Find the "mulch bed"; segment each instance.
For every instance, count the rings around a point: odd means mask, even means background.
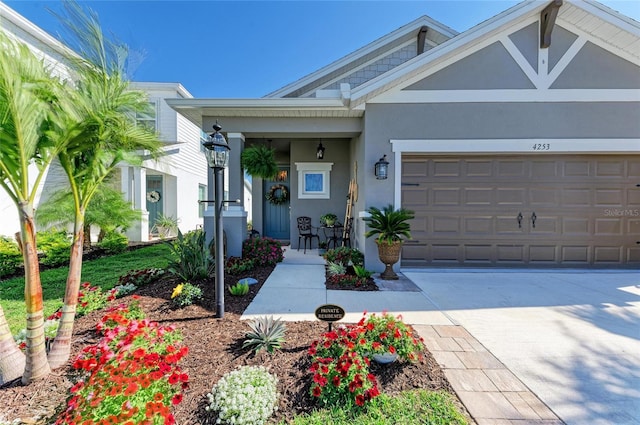
[[[174,325],[182,332],[184,341],[189,348],[189,353],[181,363],[182,369],[190,375],[190,386],[180,404],[173,409],[177,425],[214,424],[216,419],[205,411],[206,395],[223,375],[243,365],[263,365],[278,376],[280,394],[279,409],[271,423],[292,418],[297,414],[311,411],[315,406],[309,394],[311,379],[307,351],[311,341],[328,329],[324,322],[287,322],[286,341],[281,350],[272,355],[262,352],[256,354],[241,347],[248,327],[246,322],[239,320],[241,315],[272,271],[274,267],[265,267],[243,276],[226,276],[225,283],[228,287],[241,278],[251,276],[258,280],[258,284],[250,286],[250,293],[243,297],[225,296],[225,315],[223,319],[216,319],[211,299],[205,299],[204,306],[194,305],[181,309],[172,309],[169,302],[171,293],[178,280],[166,276],[138,291],[141,305],[150,320]],[[70,361],[68,366],[57,370],[44,380],[26,387],[17,383],[0,389],[0,419],[23,418],[24,424],[51,423],[45,419],[53,417],[56,411],[62,407],[72,385]],[[372,365],[372,372],[378,377],[382,392],[393,394],[406,390],[420,388],[453,392],[444,374],[430,352],[426,350],[422,361],[415,364],[400,362],[382,366]],[[99,311],[77,319],[74,332],[72,360],[84,346],[96,343],[98,339],[93,329],[104,313]],[[128,301],[126,297],[112,302],[116,304]],[[204,283],[212,286],[213,282]]]

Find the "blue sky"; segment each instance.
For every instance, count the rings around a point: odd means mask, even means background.
[[[132,77],[136,81],[181,82],[196,98],[261,97],[314,71],[342,57],[423,15],[427,15],[457,31],[461,32],[515,5],[519,1],[497,0],[349,1],[116,1],[104,0],[79,3],[97,11],[104,33],[112,33],[131,47],[146,54]],[[9,6],[51,34],[56,35],[61,29],[59,22],[49,11],[62,12],[61,1],[4,1]],[[613,9],[640,21],[640,0],[601,1]]]

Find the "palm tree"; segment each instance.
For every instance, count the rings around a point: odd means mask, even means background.
[[[100,242],[107,231],[118,229],[127,229],[135,220],[139,220],[141,216],[141,211],[132,209],[130,203],[124,199],[122,192],[116,189],[109,183],[103,183],[89,203],[85,215],[84,238],[83,250],[91,249],[90,229],[91,225],[100,227],[100,233],[96,242]],[[36,213],[36,219],[39,226],[65,226],[74,223],[75,207],[73,195],[66,188],[55,192],[50,198],[40,204]]]
[[[56,122],[61,125],[58,132],[52,133],[64,135],[64,129],[75,128],[81,129],[58,155],[59,162],[68,177],[74,201],[74,233],[64,300],[59,328],[49,354],[49,362],[52,368],[64,365],[68,359],[81,279],[85,216],[89,204],[104,181],[121,162],[134,164],[142,162],[142,154],[156,155],[161,147],[156,134],[141,126],[137,126],[134,118],[137,113],[149,111],[150,105],[144,92],[131,90],[125,77],[124,66],[127,49],[122,45],[105,40],[95,14],[85,15],[76,3],[65,3],[67,13],[74,18],[63,22],[80,43],[83,59],[69,58],[76,75],[73,103],[74,114],[68,114],[63,110],[64,119]]]
[[[43,302],[35,235],[34,204],[38,187],[47,168],[63,146],[43,136],[42,129],[46,127],[55,85],[42,61],[36,58],[25,45],[19,44],[0,33],[0,128],[0,185],[8,194],[18,208],[20,227],[19,239],[25,266],[25,298],[27,317],[27,339],[26,358],[20,355],[7,326],[3,314],[0,310],[0,383],[22,376],[22,382],[27,384],[48,374],[50,369],[46,356],[44,329]],[[32,174],[35,168],[38,173]]]

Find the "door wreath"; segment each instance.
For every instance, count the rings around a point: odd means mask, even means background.
[[[278,205],[284,204],[288,199],[289,193],[287,187],[281,184],[271,186],[269,193],[265,196],[271,204]]]

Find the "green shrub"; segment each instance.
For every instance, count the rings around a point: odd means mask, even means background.
[[[119,277],[118,281],[118,285],[125,285],[132,284],[139,287],[146,285],[159,278],[165,274],[165,270],[158,268],[147,268],[149,269],[136,270],[132,270]]]
[[[338,263],[342,264],[346,266],[351,264],[356,265],[364,265],[364,255],[358,249],[346,247],[337,247],[339,248],[331,249],[327,250],[327,252],[323,254],[323,258],[329,262]]]
[[[223,424],[248,425],[255,425],[264,424],[271,416],[277,407],[277,401],[279,396],[277,392],[277,378],[269,373],[265,367],[245,366],[224,375],[213,388],[211,393],[207,394],[209,403],[206,407],[207,411],[217,413],[218,418],[216,423]]]
[[[286,325],[279,319],[274,320],[272,316],[264,316],[255,319],[248,324],[252,331],[246,334],[246,339],[243,344],[243,348],[250,347],[254,349],[257,352],[263,349],[272,354],[277,349],[279,349],[284,341],[284,337],[286,329]]]
[[[354,271],[357,277],[362,278],[369,279],[374,273],[375,272],[365,269],[364,266],[354,265]]]
[[[178,230],[178,236],[175,240],[168,242],[171,247],[171,257],[168,269],[170,272],[180,277],[182,280],[187,281],[205,278],[212,274],[214,269],[214,262],[210,260],[210,255],[205,243],[205,234],[201,229],[183,234]]]
[[[281,243],[273,239],[264,237],[265,238],[250,238],[243,241],[242,254],[242,258],[250,258],[254,260],[256,266],[272,266],[279,262],[283,261],[284,257]]]
[[[38,250],[43,253],[40,259],[41,264],[53,267],[68,264],[70,257],[70,253],[71,241],[65,231],[51,230],[38,232],[36,236],[37,246]]]
[[[23,263],[23,258],[17,243],[8,237],[0,236],[0,277],[14,274]]]
[[[128,247],[129,243],[128,238],[123,234],[117,231],[108,231],[105,235],[101,242],[97,246],[105,250],[107,254],[117,254],[126,251]]]
[[[191,305],[198,300],[202,298],[202,291],[199,287],[187,282],[179,284],[175,287],[172,293],[171,299],[173,304],[180,308],[185,307]]]
[[[225,272],[229,274],[234,275],[245,273],[254,269],[256,262],[251,258],[246,258],[230,257],[227,261],[225,269]]]

